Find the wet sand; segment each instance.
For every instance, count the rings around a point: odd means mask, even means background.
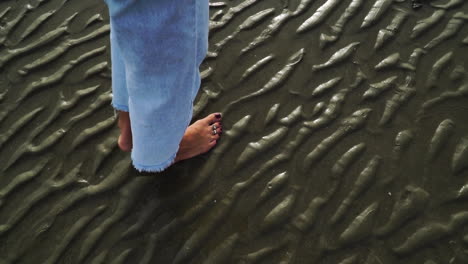
[[[210,51],[201,68],[203,82],[195,105],[194,119],[212,112],[223,111],[224,135],[217,147],[207,154],[177,164],[161,174],[140,174],[132,169],[129,154],[119,151],[117,144],[118,129],[111,105],[111,71],[108,16],[104,2],[88,0],[6,1],[0,2],[0,263],[342,263],[468,263],[468,84],[466,66],[468,59],[468,2],[453,0],[428,1],[354,0],[292,0],[288,1],[252,0],[211,1]]]

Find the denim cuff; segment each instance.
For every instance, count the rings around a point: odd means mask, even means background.
[[[143,165],[136,163],[135,162],[132,157],[132,161],[134,168],[140,172],[161,172],[168,168],[168,167],[174,163],[176,156],[176,155],[178,151],[174,154],[166,161],[157,165]]]
[[[117,104],[112,102],[112,104],[111,104],[114,109],[118,111],[129,112],[129,107],[126,105]]]

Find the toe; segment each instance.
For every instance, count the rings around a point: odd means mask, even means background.
[[[220,135],[219,134],[215,134],[214,136],[213,134],[210,141],[217,140],[219,139]]]
[[[212,126],[208,126],[207,128],[207,132],[210,136],[210,141],[213,140],[217,140],[219,138],[220,134],[220,132],[223,130],[219,127],[217,127],[216,131],[215,129],[214,131]]]
[[[217,140],[214,140],[210,142],[209,145],[210,148],[214,147],[217,143]]]
[[[218,129],[222,128],[222,126],[220,122],[216,122],[212,124],[209,126],[213,129]]]
[[[209,115],[205,118],[204,119],[208,125],[214,124],[215,123],[221,121],[222,118],[221,113],[214,113]]]

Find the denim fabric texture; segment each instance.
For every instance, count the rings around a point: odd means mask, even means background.
[[[113,95],[112,104],[116,110],[129,111],[133,138],[133,148],[131,154],[134,167],[141,171],[157,172],[163,170],[173,163],[184,133],[191,120],[194,100],[200,86],[200,76],[199,67],[207,53],[209,13],[208,0],[106,0],[109,10],[111,29],[112,91]]]

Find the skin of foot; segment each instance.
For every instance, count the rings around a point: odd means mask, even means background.
[[[126,152],[130,152],[132,148],[132,134],[131,130],[129,112],[118,111],[118,126],[120,129],[121,133],[118,139],[118,145],[121,150]]]
[[[204,153],[208,151],[216,145],[222,131],[221,119],[221,114],[215,113],[216,114],[211,114],[204,118],[197,121],[188,127],[179,146],[179,150],[176,156],[175,162],[191,158],[200,154]],[[213,133],[214,125],[216,128],[216,133]]]
[[[215,146],[222,133],[222,126],[221,122],[222,118],[220,113],[213,113],[204,118],[197,121],[187,128],[180,144],[174,163],[180,161],[205,153]],[[127,112],[119,111],[118,114],[119,119],[118,123],[121,133],[118,139],[118,145],[121,150],[127,152],[131,151],[132,147],[132,137],[129,113]],[[216,133],[212,132],[216,126]]]

